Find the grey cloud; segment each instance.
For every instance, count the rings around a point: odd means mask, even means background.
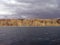
[[[18,15],[21,14],[21,16],[27,16],[31,18],[34,18],[32,17],[37,18],[58,18],[59,17],[59,13],[56,12],[60,9],[58,8],[59,6],[57,0],[29,0],[31,1],[27,0],[20,0],[21,2],[30,3],[31,3],[31,5],[25,8],[28,10],[25,10],[20,13],[18,13]],[[59,12],[60,12],[60,11],[59,10]]]
[[[7,18],[57,18],[60,17],[59,13],[60,14],[59,12],[60,12],[59,3],[60,1],[59,0],[11,0],[9,1],[9,0],[5,0],[5,1],[4,0],[0,1],[0,3],[4,4],[6,8],[5,9],[13,13],[14,12],[14,14],[11,14],[10,16],[7,14],[7,16],[6,15],[4,17],[7,17]],[[7,2],[8,1],[8,2]]]

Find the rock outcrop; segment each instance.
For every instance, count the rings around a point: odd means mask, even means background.
[[[0,26],[60,26],[60,19],[0,19]]]

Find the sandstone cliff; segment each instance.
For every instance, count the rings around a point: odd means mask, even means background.
[[[58,19],[0,19],[0,26],[60,26],[60,20]]]

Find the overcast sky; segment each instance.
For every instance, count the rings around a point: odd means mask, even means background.
[[[0,18],[8,18],[6,17],[11,18],[17,18],[15,17],[20,18],[60,18],[60,0],[0,0]],[[3,15],[4,15],[4,16],[3,17]]]

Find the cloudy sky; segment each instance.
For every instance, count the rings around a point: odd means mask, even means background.
[[[60,0],[0,0],[0,18],[60,18]]]

